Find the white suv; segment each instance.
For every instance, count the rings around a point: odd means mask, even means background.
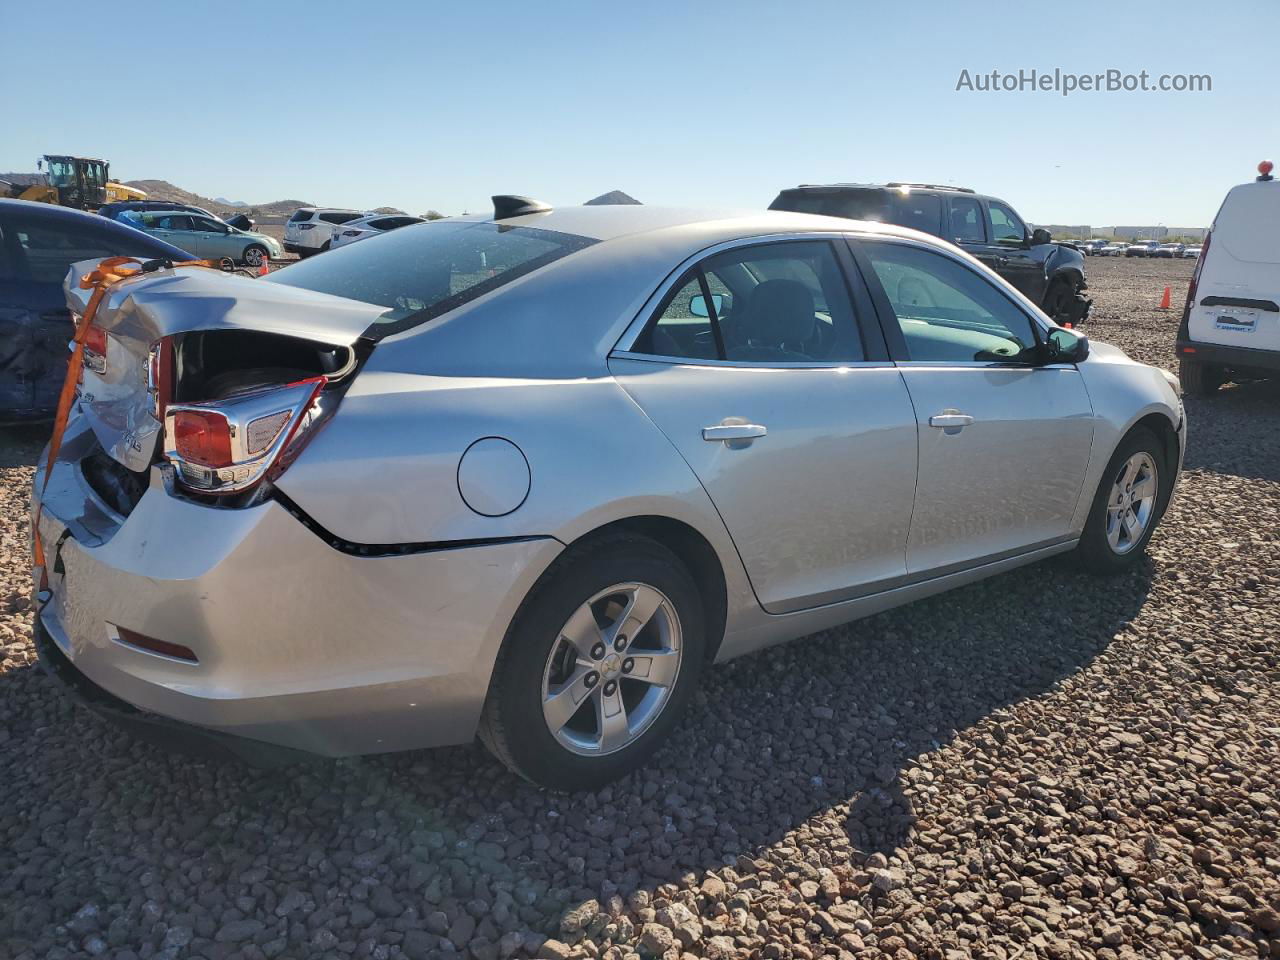
[[[1271,161],[1262,161],[1256,181],[1233,187],[1228,193],[1205,239],[1191,282],[1176,343],[1180,380],[1188,394],[1210,395],[1228,380],[1280,378],[1280,184],[1273,179]]]
[[[286,225],[284,244],[286,252],[295,253],[304,258],[312,254],[328,250],[337,227],[350,221],[367,216],[368,212],[345,209],[303,207],[296,211]]]

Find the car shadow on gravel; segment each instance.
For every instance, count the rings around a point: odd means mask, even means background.
[[[832,848],[858,868],[874,853],[892,854],[930,812],[913,805],[904,788],[957,733],[977,727],[996,739],[1003,736],[1002,708],[1044,694],[1090,663],[1140,611],[1150,588],[1153,563],[1117,579],[1099,580],[1047,562],[711,669],[679,733],[646,768],[594,793],[569,796],[542,791],[509,774],[477,746],[306,764],[267,770],[164,754],[70,705],[32,664],[0,673],[0,722],[10,734],[0,748],[0,770],[16,796],[44,798],[31,812],[39,824],[18,848],[0,849],[0,870],[20,879],[27,893],[51,898],[44,907],[29,901],[13,919],[15,935],[31,937],[101,895],[100,865],[112,864],[122,877],[143,871],[176,902],[232,900],[241,873],[263,863],[273,903],[291,890],[337,885],[359,900],[378,888],[385,915],[413,904],[421,917],[438,907],[452,916],[462,903],[508,901],[528,930],[553,930],[563,910],[584,899],[655,888],[728,865],[767,859],[792,872],[795,859],[830,862]],[[56,877],[35,867],[35,854],[58,867]],[[199,857],[199,883],[186,878],[193,857]],[[989,770],[978,763],[971,772],[979,788]]]

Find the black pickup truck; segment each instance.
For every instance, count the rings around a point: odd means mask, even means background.
[[[1077,325],[1087,319],[1092,303],[1085,294],[1084,257],[1074,244],[1053,242],[1045,229],[1030,230],[1009,204],[966,188],[897,182],[885,184],[851,184],[805,185],[783,190],[769,208],[891,223],[917,229],[948,240],[991,267],[1060,324]]]

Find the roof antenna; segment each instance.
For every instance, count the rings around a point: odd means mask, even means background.
[[[540,201],[528,197],[516,195],[493,195],[492,200],[494,207],[494,220],[500,220],[520,216],[551,211],[553,207]]]

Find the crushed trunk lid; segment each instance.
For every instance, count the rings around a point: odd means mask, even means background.
[[[92,322],[108,334],[105,370],[98,372],[85,365],[78,406],[106,452],[126,468],[139,473],[150,466],[163,425],[155,418],[148,388],[149,357],[152,345],[163,338],[205,331],[245,331],[269,334],[329,347],[349,348],[386,308],[281,284],[273,284],[205,268],[162,269],[122,281],[107,290]],[[92,291],[79,288],[79,278],[97,266],[97,260],[73,264],[64,284],[68,308],[82,317]]]

